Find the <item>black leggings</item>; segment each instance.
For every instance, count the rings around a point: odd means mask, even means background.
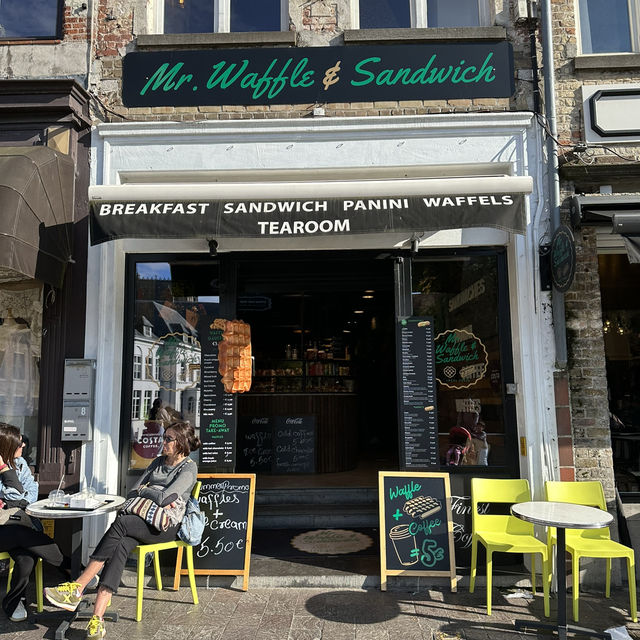
[[[139,544],[150,544],[166,542],[176,539],[180,524],[171,527],[163,532],[156,530],[135,514],[123,514],[118,516],[114,522],[104,535],[92,554],[91,559],[106,562],[101,573],[100,584],[114,593],[117,591],[128,556]]]
[[[15,564],[10,589],[2,602],[2,607],[8,616],[12,615],[26,591],[31,572],[38,558],[42,558],[51,565],[59,567],[69,564],[55,542],[44,533],[21,525],[5,525],[0,526],[0,551],[8,551]]]

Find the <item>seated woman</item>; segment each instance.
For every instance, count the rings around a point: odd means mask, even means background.
[[[175,540],[181,523],[172,524],[165,532],[155,529],[138,515],[121,513],[104,535],[91,556],[89,564],[75,582],[62,583],[56,587],[45,588],[45,596],[51,604],[70,611],[76,609],[89,582],[102,570],[99,587],[91,619],[87,627],[87,638],[91,640],[105,637],[106,632],[103,617],[112,594],[117,592],[127,558],[138,544],[152,544]],[[127,497],[138,496],[151,499],[160,506],[173,505],[180,495],[187,503],[197,479],[197,465],[188,457],[191,452],[199,448],[201,443],[192,426],[186,422],[173,422],[167,428],[163,437],[162,455],[155,459],[141,476]]]
[[[9,519],[0,528],[0,551],[8,552],[14,562],[14,569],[11,582],[11,586],[2,603],[2,607],[11,621],[18,622],[26,620],[27,612],[23,603],[30,575],[36,561],[40,558],[57,567],[68,567],[69,563],[53,540],[43,533],[41,525],[39,521],[22,514],[19,520],[13,521]],[[38,485],[22,455],[24,444],[19,429],[6,423],[0,423],[0,500],[5,508],[18,507],[23,509],[38,498]]]

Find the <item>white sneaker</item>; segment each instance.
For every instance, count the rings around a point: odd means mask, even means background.
[[[27,619],[27,612],[21,600],[9,619],[13,622],[21,622]]]

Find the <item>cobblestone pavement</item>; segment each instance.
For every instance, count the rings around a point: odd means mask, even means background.
[[[114,596],[112,608],[120,613],[120,621],[107,624],[107,639],[115,640],[260,640],[446,640],[451,637],[466,640],[499,640],[503,638],[552,638],[549,634],[516,632],[513,625],[515,619],[542,620],[542,595],[532,598],[525,590],[494,589],[493,615],[487,617],[484,606],[485,588],[478,588],[473,595],[462,587],[456,594],[434,588],[413,592],[346,589],[341,590],[294,588],[252,589],[246,592],[225,588],[199,586],[200,605],[191,604],[190,590],[184,586],[180,591],[145,589],[142,623],[135,622],[135,588],[124,587]],[[626,589],[619,588],[608,601],[601,593],[580,594],[580,625],[601,630],[612,627],[625,627],[633,640],[640,640],[640,625],[632,623],[628,615],[628,597]],[[33,622],[33,608],[31,605],[29,622],[11,624],[0,611],[0,638],[25,640],[54,638],[54,623]],[[66,635],[69,640],[84,638],[84,623],[76,621]],[[556,604],[552,599],[551,612],[555,616]],[[87,597],[92,602],[94,595],[90,593]]]

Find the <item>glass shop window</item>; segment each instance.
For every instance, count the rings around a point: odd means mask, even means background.
[[[506,428],[503,403],[503,367],[501,348],[498,296],[498,264],[496,254],[463,257],[419,259],[413,261],[412,284],[413,316],[430,316],[434,318],[435,336],[439,452],[442,466],[505,466],[507,453],[505,446]]]
[[[218,266],[210,260],[205,262],[151,262],[140,260],[134,264],[133,285],[134,295],[128,306],[130,332],[126,339],[131,353],[139,355],[140,370],[144,361],[148,364],[144,378],[139,377],[137,355],[131,358],[130,381],[130,395],[133,409],[129,429],[128,466],[130,471],[143,470],[161,452],[164,430],[172,420],[189,420],[199,434],[201,336],[209,327],[209,318],[219,316]],[[144,326],[152,328],[151,337],[143,332]]]
[[[37,462],[38,438],[38,416],[42,328],[43,286],[36,281],[0,283],[0,378],[1,382],[0,409],[0,421],[18,427],[28,444],[23,451],[23,455],[32,466]]]

